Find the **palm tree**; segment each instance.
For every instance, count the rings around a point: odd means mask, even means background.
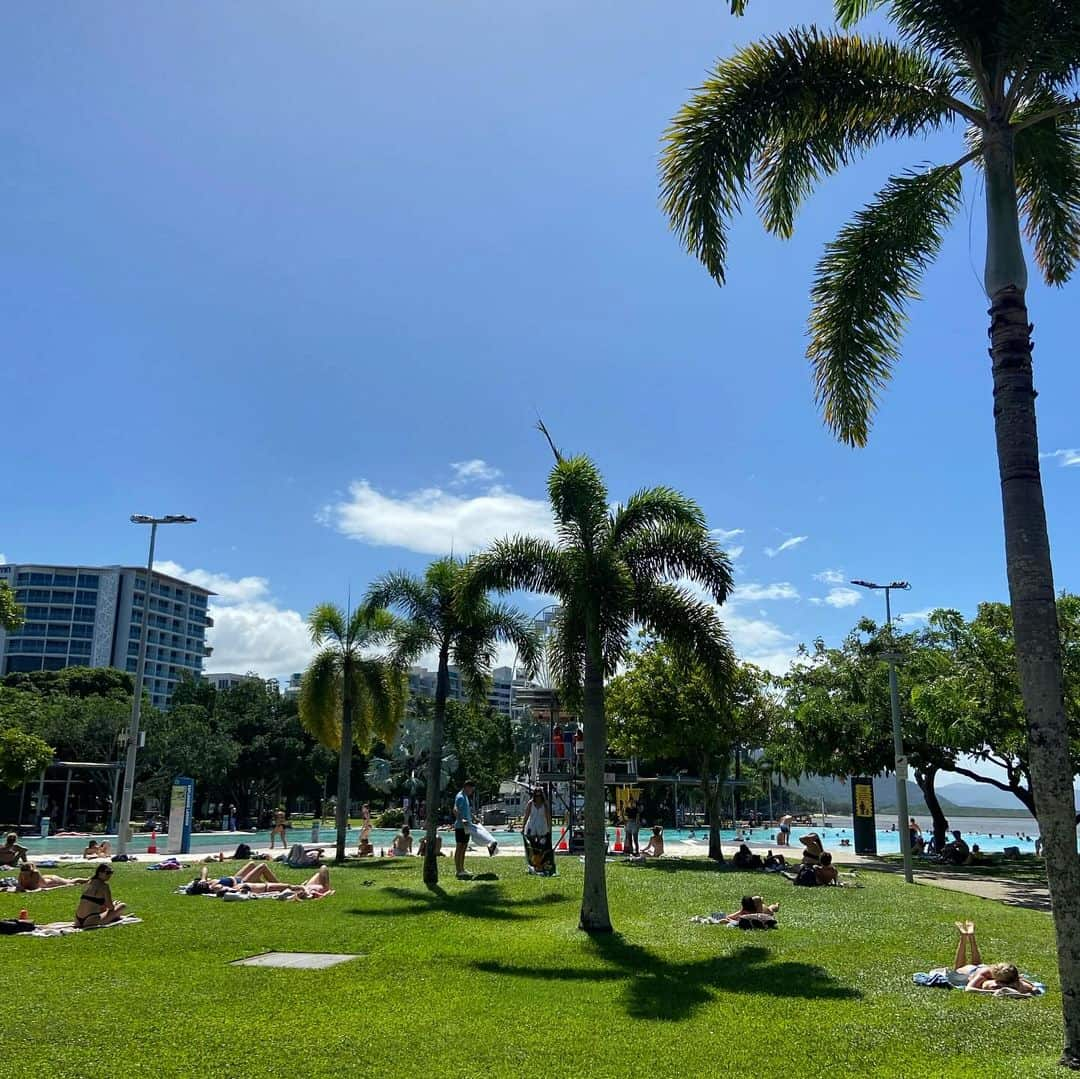
[[[371,648],[386,644],[402,631],[399,620],[387,611],[362,607],[347,615],[338,607],[329,603],[319,605],[309,614],[308,623],[313,644],[320,649],[308,666],[301,683],[299,713],[302,724],[321,744],[340,751],[336,813],[336,862],[344,861],[349,814],[351,766],[354,743],[368,750],[373,740],[390,738],[404,714],[405,682],[401,668],[387,659],[366,654]]]
[[[423,872],[424,883],[431,887],[438,883],[437,833],[446,708],[450,686],[449,667],[454,663],[464,686],[474,699],[485,699],[498,644],[505,643],[515,646],[523,670],[531,675],[539,661],[539,639],[527,617],[509,605],[491,603],[484,591],[472,592],[466,602],[459,599],[467,572],[466,564],[451,556],[432,562],[421,578],[405,572],[389,573],[372,584],[364,604],[371,608],[396,608],[406,616],[395,645],[395,656],[403,664],[433,651],[437,656],[437,675],[426,784],[426,848]]]
[[[843,31],[874,8],[887,7],[896,39],[798,28],[744,48],[722,61],[669,127],[662,163],[662,197],[673,228],[719,284],[725,280],[729,221],[752,190],[766,229],[790,237],[796,210],[818,181],[879,143],[965,126],[965,150],[952,163],[896,174],[827,247],[813,284],[809,353],[825,422],[844,442],[865,444],[872,414],[898,357],[907,304],[961,205],[961,172],[970,165],[984,182],[987,232],[984,284],[989,301],[994,407],[1009,583],[1018,663],[1057,935],[1066,1026],[1064,1059],[1080,1064],[1080,879],[1054,589],[1039,464],[1021,217],[1044,280],[1058,286],[1069,278],[1080,255],[1080,101],[1071,97],[1080,74],[1080,4],[1061,0],[835,0]]]
[[[470,587],[503,591],[519,589],[554,595],[562,603],[548,647],[552,674],[571,706],[580,705],[584,728],[585,807],[585,875],[579,927],[588,932],[611,932],[605,873],[605,801],[604,768],[607,750],[604,677],[614,675],[626,648],[628,634],[634,623],[701,661],[702,665],[723,680],[731,665],[729,645],[713,605],[683,584],[671,583],[684,578],[703,587],[711,601],[724,602],[732,583],[730,562],[713,541],[697,503],[664,486],[641,490],[610,511],[607,489],[597,468],[586,456],[565,458],[551,445],[557,459],[547,484],[558,536],[557,543],[525,535],[503,539],[473,560]]]

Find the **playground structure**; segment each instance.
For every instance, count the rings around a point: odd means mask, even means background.
[[[545,736],[533,743],[529,765],[530,782],[545,788],[557,837],[555,841],[556,850],[562,853],[578,853],[584,849],[583,815],[584,791],[584,742],[580,723],[576,715],[563,709],[556,688],[533,685],[515,690],[515,705],[528,710],[539,725],[546,728]],[[614,802],[621,809],[626,796],[620,798],[620,790],[635,786],[637,779],[637,761],[633,758],[620,759],[607,757],[604,770],[605,786],[615,788]]]

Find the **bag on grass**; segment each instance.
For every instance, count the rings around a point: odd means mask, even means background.
[[[24,919],[4,919],[0,921],[0,934],[5,935],[10,935],[25,932],[31,932],[37,927],[35,922]]]
[[[809,864],[803,864],[799,868],[792,884],[798,886],[816,886],[818,882],[814,866]]]

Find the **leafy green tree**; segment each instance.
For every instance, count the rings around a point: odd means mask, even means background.
[[[148,729],[146,751],[141,756],[144,791],[151,791],[166,804],[173,778],[182,775],[194,778],[197,792],[205,793],[223,787],[239,756],[240,748],[228,732],[221,730],[214,717],[201,706],[193,704],[181,704],[169,708],[168,713]]]
[[[302,679],[300,697],[300,719],[308,730],[324,745],[339,750],[339,763],[336,812],[336,862],[344,861],[350,799],[352,758],[354,741],[366,749],[375,737],[388,737],[403,716],[405,695],[404,677],[400,667],[385,658],[367,656],[367,650],[387,644],[400,629],[398,620],[377,605],[360,607],[348,616],[333,604],[320,604],[310,613],[308,621],[313,644],[320,650],[310,663]]]
[[[523,669],[530,674],[538,663],[538,637],[526,616],[509,606],[490,602],[483,587],[465,592],[466,564],[451,556],[432,562],[421,578],[405,572],[388,573],[373,584],[365,600],[367,608],[386,607],[396,609],[406,617],[397,639],[395,654],[403,664],[432,651],[437,657],[437,677],[428,756],[426,833],[427,841],[423,873],[424,883],[433,887],[439,879],[436,840],[450,668],[452,662],[473,700],[480,701],[486,697],[488,682],[500,642],[515,646]]]
[[[15,592],[6,581],[0,583],[0,627],[9,633],[13,633],[20,628],[24,620],[24,613],[22,608],[15,599]]]
[[[1069,279],[1080,256],[1080,120],[1075,92],[1080,71],[1080,6],[1059,0],[836,0],[836,11],[845,30],[873,9],[885,8],[898,40],[799,28],[742,48],[718,66],[668,129],[661,176],[665,208],[674,228],[719,284],[725,279],[729,221],[752,191],[766,229],[790,237],[797,208],[819,181],[878,144],[966,127],[965,147],[954,162],[897,174],[827,247],[813,287],[809,353],[825,422],[852,446],[865,444],[873,411],[898,357],[908,303],[962,205],[961,178],[965,165],[977,170],[983,189],[987,228],[984,286],[990,305],[990,347],[996,439],[1016,653],[1030,741],[1030,757],[1057,936],[1065,1018],[1064,1061],[1080,1067],[1080,862],[1077,858],[1073,784],[1051,561],[1040,473],[1021,218],[1045,281],[1059,286]]]
[[[606,686],[606,704],[610,725],[609,743],[616,752],[653,759],[683,759],[692,764],[701,779],[709,823],[709,857],[723,863],[721,839],[721,794],[736,747],[759,748],[767,739],[771,706],[765,690],[768,675],[751,665],[730,662],[720,679],[712,678],[699,664],[683,656],[665,642],[649,641],[629,658],[626,671],[612,679]]]
[[[1036,816],[1037,805],[1031,777],[1030,750],[1017,671],[1011,610],[1003,603],[982,603],[973,619],[967,620],[956,610],[938,610],[931,617],[931,628],[942,663],[934,678],[914,687],[911,703],[933,737],[946,741],[959,752],[999,767],[1004,778],[983,774],[954,761],[949,770],[1014,795],[1031,815]],[[1064,594],[1056,601],[1063,648],[1063,672],[1069,723],[1069,755],[1072,774],[1080,773],[1080,596]]]
[[[0,728],[0,782],[12,789],[40,774],[54,758],[53,748],[41,739],[16,728]]]
[[[862,618],[837,648],[827,648],[820,639],[800,651],[800,658],[780,680],[782,698],[766,754],[782,774],[793,776],[812,774],[845,779],[852,775],[881,773],[893,770],[895,762],[887,668],[880,655],[890,650],[902,657],[897,665],[901,721],[905,750],[932,819],[934,835],[943,843],[948,825],[934,787],[940,771],[954,769],[957,751],[942,727],[930,728],[924,714],[913,706],[914,693],[940,675],[949,661],[936,649],[936,636],[929,631],[904,633],[877,626],[872,619]]]
[[[502,539],[474,560],[468,583],[472,589],[525,590],[557,596],[562,606],[548,649],[552,673],[572,708],[579,703],[584,727],[585,812],[585,874],[579,927],[588,932],[611,932],[605,873],[605,799],[604,770],[607,747],[604,678],[615,674],[633,624],[694,657],[723,685],[732,654],[715,608],[684,584],[671,583],[684,578],[703,587],[709,598],[722,603],[732,585],[730,562],[711,537],[702,512],[696,503],[668,487],[639,490],[623,505],[610,509],[607,489],[594,463],[584,456],[565,458],[551,445],[557,459],[547,485],[558,537],[556,542],[524,536]]]

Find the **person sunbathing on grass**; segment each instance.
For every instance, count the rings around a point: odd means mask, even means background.
[[[37,891],[88,884],[91,878],[69,878],[53,875],[40,873],[32,863],[26,863],[21,866],[15,887],[15,892],[24,892]]]
[[[411,855],[413,840],[410,829],[408,825],[403,825],[399,833],[394,838],[393,843],[387,854],[391,857],[402,857]]]
[[[322,865],[316,873],[302,884],[298,885],[273,880],[247,880],[230,891],[253,894],[270,894],[290,892],[298,899],[320,898],[330,890],[330,876],[328,866]]]
[[[993,993],[1001,989],[1008,989],[1020,994],[1033,995],[1034,986],[1020,976],[1016,966],[1010,963],[982,964],[981,954],[975,936],[975,927],[972,921],[954,923],[960,933],[953,969],[946,973],[951,983],[968,991]]]
[[[6,836],[5,844],[0,848],[0,867],[13,866],[21,861],[25,861],[28,852],[27,848],[18,844],[18,834],[10,831]]]
[[[738,923],[741,918],[753,915],[770,914],[775,915],[778,911],[780,906],[779,902],[765,906],[762,896],[744,896],[741,900],[740,910],[726,916],[726,920],[734,924]]]
[[[113,873],[112,865],[104,863],[98,865],[92,878],[88,881],[75,913],[74,926],[81,929],[100,927],[119,920],[127,913],[126,904],[113,902],[109,881]]]
[[[191,882],[187,888],[188,894],[210,894],[219,895],[250,882],[267,882],[280,883],[267,863],[263,862],[250,861],[233,875],[227,875],[215,879],[208,876],[208,869],[205,864],[201,869],[200,878]]]

